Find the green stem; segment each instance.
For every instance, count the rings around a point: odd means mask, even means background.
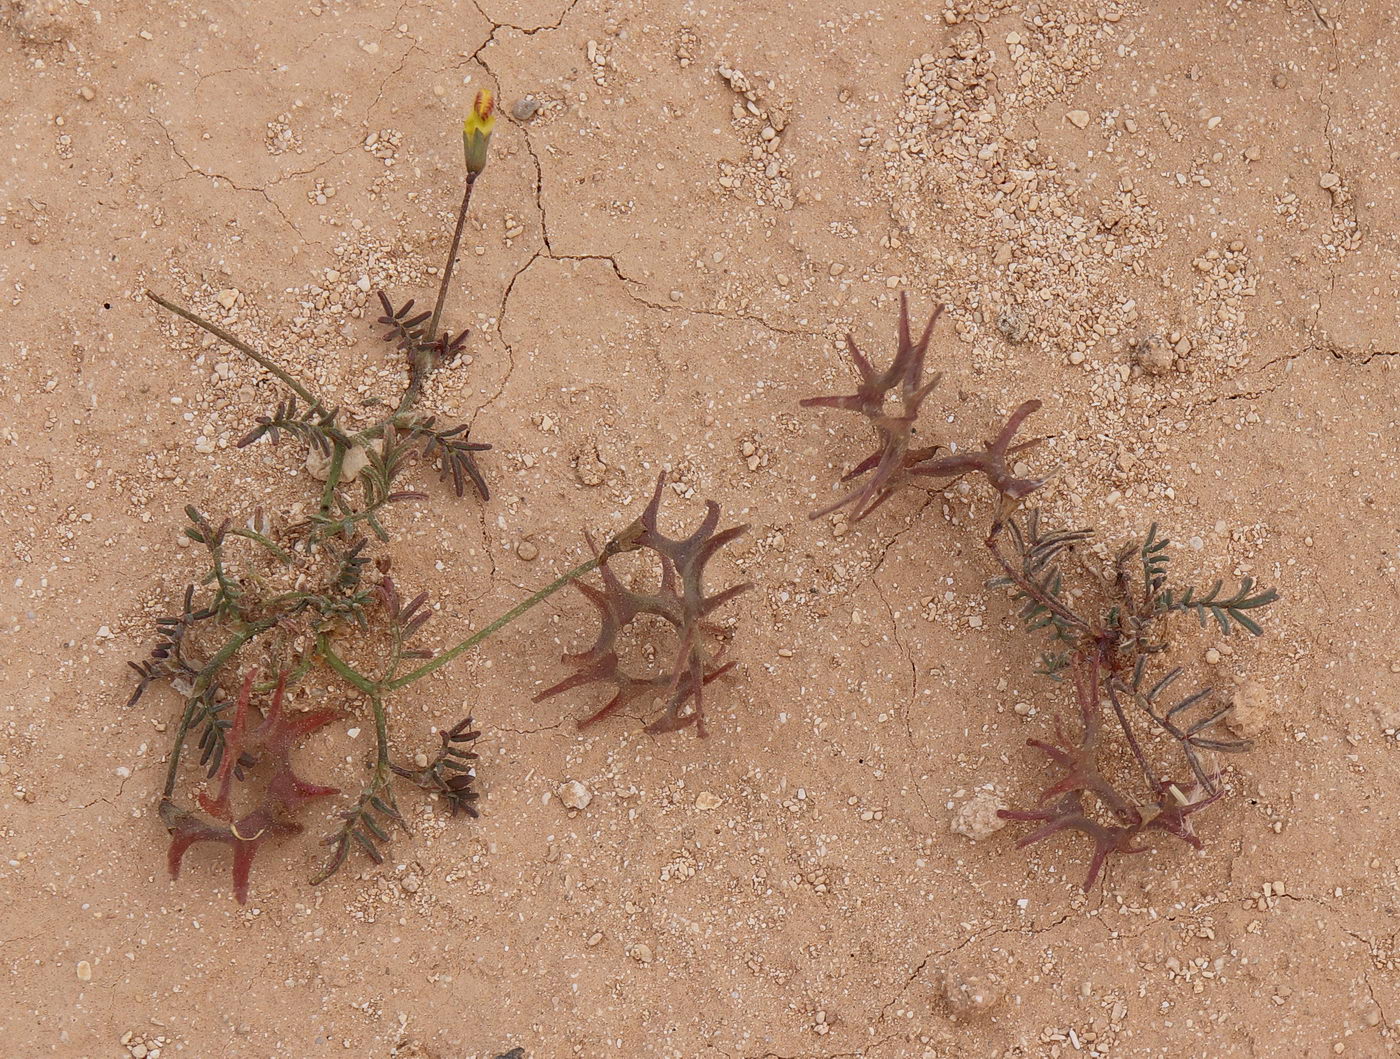
[[[318,651],[334,672],[368,696],[375,696],[378,692],[379,686],[374,681],[360,673],[343,660],[332,648],[327,634],[323,633],[318,637]]]
[[[389,781],[389,751],[387,729],[387,717],[383,702],[378,692],[370,692],[369,696],[376,727],[377,750],[375,776],[376,783],[382,786]]]
[[[438,655],[423,665],[386,683],[383,690],[396,690],[411,684],[437,670],[465,652],[476,646],[566,585],[596,569],[608,554],[605,549],[604,557],[596,557],[576,567],[529,597],[485,627],[457,645]]]
[[[265,618],[248,626],[230,638],[205,665],[196,679],[187,700],[180,724],[175,737],[168,767],[163,799],[168,800],[173,796],[184,740],[192,723],[198,699],[214,680],[219,670],[238,650],[255,637],[277,625],[281,618]]]
[[[244,342],[207,320],[147,289],[146,294],[152,301],[201,328],[244,354],[275,376],[311,406],[325,407],[310,391],[274,362]]]
[[[295,561],[291,555],[264,535],[250,529],[237,527],[230,527],[226,532],[254,541],[270,552],[286,565],[290,565]]]

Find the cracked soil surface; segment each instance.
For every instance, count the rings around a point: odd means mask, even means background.
[[[0,89],[8,116],[0,191],[0,559],[6,591],[0,606],[0,1037],[9,1056],[609,1056],[693,1057],[1300,1056],[1393,1054],[1399,1016],[1400,579],[1397,575],[1400,21],[1388,0],[973,0],[944,4],[653,0],[247,0],[0,0]],[[442,604],[431,633],[448,644],[582,558],[581,529],[606,533],[633,517],[662,467],[676,484],[663,511],[675,533],[711,498],[752,529],[716,572],[757,586],[729,608],[737,667],[706,694],[712,735],[645,736],[640,716],[575,730],[597,703],[586,690],[532,704],[592,622],[582,598],[565,593],[398,701],[398,738],[416,745],[470,710],[484,728],[481,821],[446,820],[418,799],[384,866],[360,864],[313,890],[314,832],[262,855],[246,908],[229,897],[225,855],[198,849],[172,884],[156,808],[174,696],[156,689],[131,708],[128,669],[198,566],[178,536],[185,503],[238,516],[313,495],[293,446],[232,444],[281,394],[260,369],[143,300],[151,286],[274,354],[295,374],[352,400],[402,386],[402,367],[371,331],[375,289],[430,300],[461,187],[458,123],[479,86],[498,90],[502,115],[466,234],[446,322],[472,328],[467,358],[433,376],[425,402],[496,447],[482,459],[494,497],[403,505],[394,514],[395,575]],[[975,490],[898,497],[858,524],[806,517],[868,448],[852,417],[799,410],[799,398],[848,388],[845,332],[884,363],[902,290],[920,315],[947,301],[929,359],[945,380],[926,405],[927,427],[970,442],[1028,396],[1059,472],[1042,503],[1056,525],[1098,525],[1111,543],[1161,522],[1180,568],[1204,582],[1252,575],[1283,593],[1258,641],[1183,626],[1175,657],[1200,681],[1261,684],[1277,711],[1252,752],[1227,762],[1227,798],[1199,818],[1204,851],[1174,845],[1112,862],[1102,887],[1081,894],[1084,853],[1073,837],[1017,851],[1015,823],[973,842],[951,827],[977,792],[1024,806],[1046,782],[1026,737],[1049,738],[1064,692],[1038,677],[978,541],[989,507]],[[305,774],[350,788],[366,748],[343,730],[323,732],[299,758]],[[593,795],[582,811],[562,807],[558,788],[575,779]]]

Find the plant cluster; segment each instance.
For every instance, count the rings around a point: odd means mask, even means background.
[[[169,869],[176,876],[190,847],[209,842],[232,848],[234,896],[245,902],[253,860],[266,840],[301,832],[306,808],[340,794],[340,789],[305,780],[293,769],[292,756],[309,736],[367,705],[376,737],[358,793],[340,809],[316,883],[336,873],[357,849],[378,864],[394,830],[408,830],[395,796],[396,779],[425,791],[454,815],[477,816],[475,729],[471,716],[437,734],[438,745],[404,763],[391,754],[389,702],[392,696],[451,662],[571,583],[599,613],[593,644],[562,659],[573,671],[535,696],[537,702],[595,683],[612,689],[609,701],[578,723],[583,729],[637,702],[661,701],[647,732],[707,731],[704,688],[733,667],[714,612],[753,586],[747,582],[710,592],[705,583],[708,563],[748,527],[720,528],[720,507],[712,501],[690,535],[673,539],[658,528],[665,474],[639,517],[600,546],[584,532],[591,557],[456,645],[436,652],[419,645],[432,612],[426,591],[405,599],[391,573],[391,559],[370,549],[391,539],[385,520],[390,505],[428,495],[401,482],[415,463],[432,464],[460,499],[471,486],[483,503],[491,496],[477,456],[491,448],[418,406],[428,377],[463,351],[469,334],[440,328],[473,187],[485,166],[494,115],[489,93],[481,93],[463,128],[467,176],[451,246],[432,311],[380,294],[382,336],[405,356],[406,386],[396,401],[371,401],[374,412],[362,428],[267,356],[209,321],[155,294],[150,299],[243,353],[282,383],[287,395],[238,444],[295,438],[326,471],[319,504],[308,518],[284,526],[256,511],[250,520],[216,519],[189,505],[185,533],[204,550],[205,575],[185,590],[178,612],[158,620],[158,643],[136,670],[135,702],[154,682],[168,683],[183,700],[158,811],[171,836]],[[1181,668],[1165,666],[1170,620],[1183,613],[1258,636],[1255,614],[1278,597],[1247,579],[1231,592],[1218,582],[1206,592],[1169,583],[1169,543],[1156,529],[1101,561],[1087,530],[1045,530],[1038,509],[1026,503],[1049,479],[1029,476],[1020,459],[1045,439],[1017,440],[1041,401],[1025,400],[981,445],[913,444],[922,406],[942,378],[924,371],[939,306],[916,338],[902,296],[894,359],[880,372],[849,337],[847,347],[859,379],[855,394],[809,398],[802,406],[850,411],[868,420],[877,448],[841,479],[851,488],[812,518],[848,507],[858,521],[907,487],[941,488],[970,474],[984,479],[997,499],[984,543],[1025,627],[1046,640],[1038,668],[1073,691],[1074,721],[1056,721],[1054,741],[1029,740],[1060,771],[1033,808],[1001,811],[1001,817],[1038,825],[1019,841],[1024,846],[1070,830],[1092,843],[1085,888],[1092,886],[1110,855],[1143,852],[1156,831],[1200,847],[1191,818],[1224,793],[1216,756],[1249,747],[1219,730],[1226,713],[1207,688],[1177,697]],[[623,655],[651,624],[676,640],[670,660],[640,669]],[[644,564],[628,584],[612,560],[626,552]],[[304,713],[288,708],[294,694],[319,701]],[[189,742],[198,754],[198,771],[180,769]],[[182,799],[181,780],[206,788]],[[601,585],[580,580],[596,568]]]
[[[459,498],[470,484],[484,503],[490,492],[476,456],[491,447],[471,440],[467,425],[446,425],[418,407],[425,380],[464,348],[468,333],[439,330],[472,190],[484,167],[493,118],[490,94],[483,92],[463,128],[467,170],[462,205],[433,311],[415,311],[412,299],[398,307],[381,292],[383,337],[405,354],[407,384],[397,402],[370,401],[385,412],[357,431],[347,426],[341,411],[263,353],[189,310],[148,291],[153,301],[237,349],[280,381],[289,393],[240,440],[239,447],[289,436],[322,461],[326,475],[318,507],[308,518],[284,526],[258,512],[245,522],[210,518],[191,504],[185,534],[205,551],[206,572],[185,590],[178,613],[157,620],[158,641],[147,658],[130,664],[139,678],[130,704],[158,681],[175,688],[184,703],[173,737],[158,813],[170,833],[169,868],[174,877],[191,845],[214,842],[232,847],[234,896],[245,902],[253,860],[266,840],[301,832],[304,809],[341,791],[302,780],[292,769],[291,755],[309,735],[355,712],[357,698],[369,707],[376,736],[365,779],[325,840],[331,849],[313,884],[334,875],[357,849],[378,864],[394,830],[408,830],[393,785],[400,779],[432,795],[452,813],[476,817],[476,739],[471,717],[438,734],[439,746],[404,763],[393,760],[389,728],[389,698],[473,648],[563,587],[598,568],[605,588],[578,587],[604,611],[604,628],[594,649],[569,658],[582,668],[542,697],[597,680],[616,684],[619,696],[587,723],[648,691],[665,693],[666,712],[649,730],[704,729],[701,687],[730,668],[705,641],[716,632],[708,616],[748,585],[707,596],[702,584],[707,561],[744,527],[717,532],[718,506],[711,502],[699,529],[682,541],[664,536],[657,524],[663,482],[640,517],[594,552],[593,557],[524,600],[489,625],[449,649],[436,652],[419,646],[419,635],[433,614],[426,591],[406,600],[391,575],[391,557],[370,555],[371,543],[390,541],[384,518],[390,504],[428,496],[399,482],[415,462],[434,464]],[[675,663],[665,675],[635,678],[620,670],[615,650],[618,634],[640,614],[656,615],[674,627],[679,643]],[[662,583],[646,596],[625,590],[607,564],[612,556],[648,548],[662,563]],[[179,797],[187,741],[199,755],[195,783],[212,784],[214,794]],[[286,706],[297,691],[331,704],[295,713]]]
[[[812,515],[813,519],[848,506],[862,519],[897,490],[930,479],[981,475],[997,498],[985,545],[1001,573],[988,584],[1009,590],[1025,628],[1046,638],[1038,670],[1058,680],[1069,674],[1077,719],[1069,730],[1057,719],[1055,742],[1028,740],[1062,771],[1032,809],[1000,811],[1002,818],[1039,824],[1017,843],[1023,847],[1065,831],[1080,832],[1093,843],[1084,888],[1092,887],[1109,855],[1144,852],[1151,832],[1163,831],[1199,849],[1191,818],[1224,794],[1215,754],[1247,751],[1248,741],[1231,738],[1220,729],[1231,707],[1215,703],[1212,688],[1200,689],[1179,698],[1172,694],[1183,669],[1153,665],[1167,653],[1170,618],[1193,613],[1204,624],[1213,620],[1223,632],[1262,633],[1253,614],[1279,597],[1247,578],[1231,593],[1218,581],[1206,592],[1170,585],[1168,543],[1153,524],[1145,538],[1125,545],[1105,564],[1089,548],[1093,530],[1045,531],[1038,509],[1024,504],[1048,479],[1019,476],[1007,467],[1007,459],[1038,444],[1035,440],[1012,444],[1025,419],[1042,405],[1028,400],[1015,409],[991,441],[961,454],[939,443],[916,449],[910,445],[920,406],[941,377],[923,378],[923,362],[940,306],[916,342],[912,337],[906,299],[901,299],[897,348],[891,367],[879,374],[850,338],[847,345],[861,382],[854,396],[808,398],[802,405],[855,411],[870,420],[880,447],[842,479],[868,477],[864,484]]]
[[[846,346],[860,378],[855,395],[814,397],[800,401],[802,407],[825,407],[855,412],[866,417],[877,435],[877,450],[842,477],[843,483],[864,477],[866,481],[830,504],[809,514],[813,520],[845,507],[851,507],[858,522],[886,501],[898,489],[915,483],[919,479],[952,479],[979,472],[1004,500],[1021,501],[1044,482],[1016,477],[1007,466],[1007,459],[1035,446],[1039,440],[1010,444],[1026,418],[1041,408],[1039,400],[1027,401],[1012,413],[994,440],[984,443],[982,450],[957,455],[942,444],[910,448],[922,403],[941,381],[942,372],[923,380],[924,364],[931,335],[944,307],[938,305],[917,341],[912,338],[907,295],[901,294],[896,353],[888,369],[877,373],[849,334]]]

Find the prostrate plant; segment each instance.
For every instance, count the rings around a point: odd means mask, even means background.
[[[640,593],[626,588],[608,565],[600,565],[603,589],[576,580],[575,585],[599,610],[601,627],[594,645],[582,652],[564,655],[564,660],[575,664],[577,672],[535,696],[536,703],[572,688],[596,682],[612,684],[617,691],[608,703],[578,724],[584,729],[630,702],[665,692],[665,711],[645,730],[656,735],[694,725],[699,736],[707,735],[703,705],[703,686],[732,668],[735,662],[721,663],[722,647],[708,652],[703,641],[706,634],[722,635],[722,630],[703,619],[753,585],[747,581],[707,597],[703,587],[705,565],[723,546],[743,534],[749,527],[740,524],[717,533],[719,505],[709,500],[701,525],[683,541],[662,535],[656,525],[666,476],[661,474],[650,502],[639,519],[640,533],[633,539],[637,548],[652,551],[660,561],[660,582],[654,593]],[[617,642],[625,629],[644,614],[656,616],[674,628],[678,641],[676,657],[670,669],[644,677],[631,676],[621,668]],[[589,548],[596,551],[590,537]]]
[[[901,292],[897,350],[889,368],[878,374],[849,334],[846,345],[861,379],[855,395],[813,397],[800,401],[801,407],[827,407],[855,412],[868,418],[877,436],[878,449],[841,478],[844,483],[868,474],[866,482],[827,506],[809,514],[813,520],[848,506],[854,510],[853,521],[860,521],[887,500],[897,489],[913,484],[910,476],[948,480],[973,472],[984,474],[997,492],[1009,500],[1021,500],[1043,482],[1016,478],[1007,468],[1007,458],[1037,445],[1039,439],[1010,445],[1024,420],[1042,406],[1039,401],[1026,401],[1009,418],[997,437],[977,453],[938,456],[949,449],[939,444],[913,449],[909,447],[922,403],[943,378],[940,372],[923,381],[925,355],[934,327],[945,306],[936,307],[917,342],[912,338],[907,295]],[[887,410],[896,401],[897,411]]]
[[[201,842],[216,842],[233,846],[233,880],[236,900],[246,902],[251,865],[260,845],[268,837],[298,833],[303,826],[294,819],[299,809],[310,800],[340,793],[337,788],[313,784],[299,778],[291,769],[290,752],[301,739],[341,716],[336,710],[321,709],[290,716],[282,710],[287,674],[280,672],[269,708],[257,728],[248,732],[248,711],[257,671],[250,671],[244,679],[225,738],[225,752],[211,777],[218,782],[218,794],[211,798],[201,792],[197,800],[207,817],[177,806],[167,799],[162,802],[161,814],[172,836],[168,859],[171,876],[177,878],[184,855],[191,845]],[[271,773],[264,778],[262,798],[252,810],[234,819],[231,799],[235,777],[246,784],[250,770],[260,767]]]
[[[1069,736],[1057,719],[1055,745],[1034,739],[1028,741],[1065,771],[1041,796],[1038,809],[1000,811],[1002,818],[1041,824],[1017,843],[1023,847],[1062,831],[1079,831],[1094,843],[1084,888],[1091,888],[1109,854],[1142,852],[1150,847],[1135,844],[1149,831],[1165,831],[1197,849],[1202,846],[1189,817],[1217,801],[1224,793],[1212,755],[1248,750],[1250,742],[1228,737],[1219,729],[1231,706],[1214,704],[1212,688],[1200,689],[1169,704],[1168,694],[1183,672],[1176,666],[1150,680],[1151,662],[1168,652],[1168,621],[1175,615],[1194,612],[1204,626],[1212,618],[1226,636],[1238,628],[1258,636],[1262,630],[1250,614],[1279,598],[1273,589],[1258,590],[1250,577],[1226,597],[1219,581],[1206,593],[1168,586],[1169,542],[1152,526],[1145,538],[1122,547],[1107,568],[1083,553],[1092,531],[1041,533],[1038,512],[1032,509],[1023,520],[995,523],[985,542],[1005,574],[991,583],[1009,588],[1027,629],[1044,632],[1051,646],[1041,657],[1042,671],[1055,677],[1068,670],[1080,719],[1078,736]],[[1104,719],[1110,715],[1132,760],[1129,769],[1115,767]],[[1174,778],[1182,763],[1190,769],[1190,778]]]
[[[1168,621],[1177,614],[1194,613],[1204,624],[1213,619],[1225,635],[1239,628],[1256,636],[1262,632],[1252,614],[1279,598],[1274,589],[1260,589],[1247,577],[1236,591],[1222,595],[1222,581],[1206,592],[1168,585],[1168,542],[1153,525],[1146,538],[1123,547],[1106,567],[1087,548],[1092,530],[1043,532],[1038,509],[1017,510],[1047,480],[1020,477],[1008,469],[1008,459],[1038,442],[1011,443],[1026,418],[1040,408],[1040,401],[1024,401],[981,449],[945,455],[942,444],[914,450],[909,446],[920,406],[940,377],[922,380],[923,362],[938,308],[918,341],[912,340],[906,299],[901,298],[897,352],[889,370],[878,374],[849,338],[847,344],[862,382],[855,396],[805,399],[804,407],[833,407],[859,412],[872,422],[880,447],[842,480],[872,474],[864,486],[810,516],[816,518],[849,504],[859,519],[919,477],[951,479],[970,473],[982,474],[998,497],[985,543],[1002,574],[989,585],[1009,588],[1026,628],[1047,635],[1050,644],[1040,659],[1041,672],[1058,680],[1068,671],[1078,715],[1078,732],[1068,733],[1057,718],[1056,743],[1028,740],[1064,772],[1029,810],[1000,810],[1001,818],[1040,824],[1017,843],[1023,847],[1063,831],[1079,831],[1093,842],[1084,889],[1091,888],[1110,854],[1145,852],[1148,832],[1163,831],[1200,849],[1190,817],[1222,797],[1221,774],[1213,763],[1213,754],[1245,751],[1251,744],[1219,732],[1231,706],[1212,705],[1212,689],[1199,690],[1169,704],[1168,694],[1182,673],[1176,666],[1150,679],[1151,663],[1168,651]],[[898,412],[885,412],[893,392],[900,403]],[[1182,763],[1191,779],[1174,779]]]
[[[265,840],[302,831],[299,817],[308,805],[340,790],[303,781],[291,768],[290,755],[304,739],[352,710],[325,706],[300,714],[285,709],[293,688],[339,699],[347,687],[369,704],[376,736],[367,779],[327,840],[331,853],[313,883],[338,871],[357,847],[378,864],[393,829],[408,830],[392,787],[396,777],[436,796],[449,810],[476,817],[474,731],[470,717],[438,735],[441,746],[406,765],[394,762],[390,750],[388,698],[467,652],[563,587],[599,567],[607,585],[616,585],[607,560],[646,547],[662,558],[662,587],[617,621],[613,636],[637,613],[655,613],[673,624],[682,643],[667,681],[647,683],[668,693],[667,716],[649,730],[660,732],[703,722],[699,687],[728,669],[702,644],[708,614],[747,585],[706,597],[701,586],[705,562],[743,527],[715,533],[719,509],[711,502],[700,529],[683,541],[670,540],[656,529],[661,486],[643,514],[579,565],[461,642],[436,654],[415,644],[431,614],[426,591],[405,602],[390,572],[390,558],[369,556],[367,530],[382,542],[390,539],[381,517],[387,505],[426,494],[400,489],[396,481],[414,457],[435,462],[460,497],[470,480],[484,502],[489,491],[473,455],[490,447],[470,441],[466,426],[443,427],[416,407],[427,375],[462,348],[466,335],[438,331],[473,187],[485,164],[493,120],[490,93],[481,92],[464,127],[467,182],[434,311],[414,313],[412,300],[397,310],[382,293],[384,336],[407,354],[407,388],[389,413],[351,433],[335,409],[274,361],[208,321],[152,293],[150,298],[239,350],[282,382],[291,393],[239,443],[292,435],[325,460],[326,480],[316,514],[296,524],[279,525],[259,511],[245,524],[212,519],[190,505],[186,534],[207,552],[208,572],[186,590],[178,613],[158,620],[159,642],[145,661],[130,664],[140,677],[131,704],[154,682],[167,682],[185,702],[174,732],[159,813],[171,835],[169,866],[175,876],[189,847],[206,841],[232,847],[234,896],[245,902],[252,862]],[[194,738],[203,779],[215,784],[215,796],[199,793],[191,804],[177,798],[186,741]],[[590,675],[579,674],[567,687],[597,679],[630,680],[615,669],[605,677],[599,655]],[[270,692],[257,724],[251,711]],[[349,493],[356,478],[362,481],[358,503]]]

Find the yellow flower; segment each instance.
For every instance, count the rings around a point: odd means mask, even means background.
[[[477,94],[472,110],[463,123],[463,137],[467,171],[473,176],[480,174],[485,168],[490,139],[495,125],[494,102],[493,94],[488,89],[480,89]]]

